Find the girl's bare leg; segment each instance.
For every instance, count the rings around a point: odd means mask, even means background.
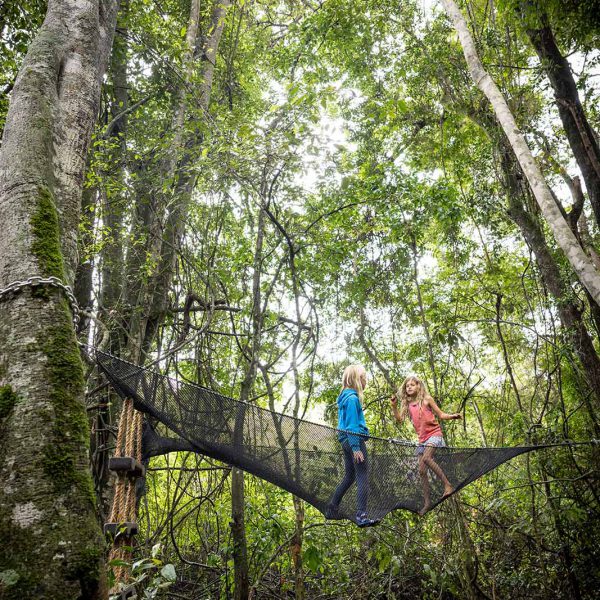
[[[419,510],[419,515],[423,516],[429,509],[431,505],[430,496],[430,487],[428,477],[428,466],[425,460],[425,455],[428,449],[427,447],[425,451],[420,457],[419,462],[419,476],[420,474],[423,490],[424,504],[420,511]]]
[[[419,513],[421,515],[425,514],[429,509],[431,505],[430,494],[430,487],[427,472],[429,468],[434,472],[444,485],[444,492],[442,498],[451,494],[454,490],[442,469],[433,459],[436,447],[432,446],[427,446],[423,454],[420,458],[419,465],[419,471],[423,487],[424,504]]]
[[[423,456],[423,460],[427,465],[438,477],[444,485],[444,497],[452,493],[454,490],[453,486],[450,483],[442,469],[434,459],[434,456],[436,448],[432,446],[430,446],[425,449]]]

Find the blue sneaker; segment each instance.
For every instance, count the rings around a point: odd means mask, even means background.
[[[372,519],[368,518],[366,513],[361,513],[356,515],[356,523],[358,527],[362,528],[369,527],[377,525],[380,521],[380,519]]]

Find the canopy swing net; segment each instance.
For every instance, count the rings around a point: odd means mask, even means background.
[[[227,397],[210,389],[171,378],[156,371],[133,364],[98,350],[95,359],[120,397],[133,402],[134,408],[163,424],[174,437],[183,439],[198,453],[220,460],[266,480],[302,498],[330,518],[345,519],[356,522],[357,499],[352,490],[345,494],[335,514],[331,515],[327,508],[338,485],[344,477],[344,458],[335,428],[299,419]],[[404,509],[419,513],[424,506],[423,487],[418,471],[419,457],[414,443],[368,436],[368,516],[377,521],[393,510]],[[494,468],[516,456],[537,449],[541,446],[521,446],[502,448],[436,448],[435,460],[456,492]],[[163,440],[148,424],[143,441],[143,454],[148,457],[159,453],[158,446]],[[438,477],[430,476],[430,511],[445,498],[443,485]]]

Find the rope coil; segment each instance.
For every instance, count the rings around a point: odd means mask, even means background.
[[[12,294],[18,293],[28,287],[32,288],[44,286],[53,287],[62,290],[65,294],[69,302],[70,309],[73,316],[73,322],[76,329],[78,327],[81,312],[73,291],[71,287],[62,282],[59,278],[53,276],[46,278],[39,276],[32,276],[27,279],[14,281],[4,288],[0,288],[0,301]]]

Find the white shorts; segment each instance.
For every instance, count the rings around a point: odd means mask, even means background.
[[[442,436],[432,436],[423,443],[418,445],[415,451],[416,456],[422,455],[425,451],[426,447],[430,446],[433,447],[446,447],[446,444]]]

